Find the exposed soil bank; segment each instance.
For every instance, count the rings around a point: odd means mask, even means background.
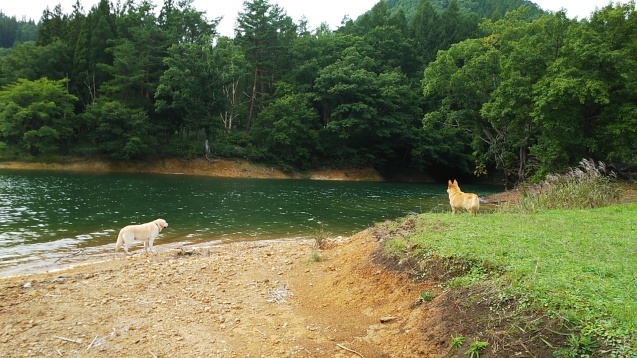
[[[334,180],[369,181],[383,181],[384,179],[377,171],[371,168],[331,169],[316,170],[306,173],[287,173],[272,167],[252,164],[245,160],[240,159],[232,160],[219,160],[209,161],[205,159],[184,160],[172,159],[141,162],[124,162],[90,161],[83,160],[55,163],[33,162],[0,162],[0,169],[24,169],[47,170],[85,171],[94,172],[138,172],[169,174],[203,175],[208,176],[236,178],[299,179]]]

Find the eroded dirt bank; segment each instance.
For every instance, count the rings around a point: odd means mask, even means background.
[[[343,239],[320,253],[324,260],[320,262],[313,260],[313,241],[267,241],[245,242],[186,249],[189,254],[177,249],[153,255],[139,254],[69,268],[58,272],[0,278],[0,357],[110,357],[114,356],[147,357],[289,357],[293,356],[306,357],[443,357],[448,353],[451,333],[441,323],[443,314],[430,303],[419,303],[417,299],[423,290],[437,290],[428,282],[416,282],[373,263],[369,255],[377,248],[377,241],[366,231],[347,239]]]
[[[201,175],[234,178],[300,179],[298,178],[329,180],[376,181],[382,181],[383,177],[378,172],[371,168],[331,169],[316,170],[306,173],[287,173],[272,167],[256,165],[242,159],[230,160],[217,160],[209,161],[205,159],[182,160],[176,159],[161,160],[140,162],[124,162],[90,161],[82,160],[59,163],[27,162],[0,162],[0,169],[29,169],[104,172],[118,172],[176,174]]]

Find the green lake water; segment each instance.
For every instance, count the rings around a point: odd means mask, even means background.
[[[217,242],[282,238],[290,239],[307,237],[321,228],[335,236],[352,234],[385,219],[392,219],[410,214],[449,210],[445,184],[248,179],[232,179],[182,175],[87,173],[44,171],[0,170],[0,271],[17,272],[22,265],[31,266],[46,262],[50,263],[79,251],[85,253],[112,252],[119,229],[126,225],[146,222],[159,218],[166,219],[170,226],[163,231],[156,244]],[[462,191],[471,191],[483,196],[496,192],[500,187],[461,185]]]

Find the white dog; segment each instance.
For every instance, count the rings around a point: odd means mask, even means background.
[[[148,223],[137,225],[130,225],[121,229],[118,236],[115,248],[115,253],[123,245],[125,251],[129,255],[128,247],[132,245],[135,242],[143,242],[145,251],[148,252],[148,248],[150,248],[151,252],[154,252],[153,245],[154,240],[156,239],[163,228],[168,227],[168,223],[163,219],[157,219]]]

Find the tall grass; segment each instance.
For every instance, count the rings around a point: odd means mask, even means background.
[[[403,219],[410,221],[411,230],[384,240],[385,246],[394,251],[404,249],[403,255],[420,260],[420,267],[428,268],[428,263],[435,259],[434,265],[441,268],[440,261],[447,262],[450,270],[456,270],[460,261],[465,274],[452,282],[464,281],[465,285],[490,283],[507,297],[520,297],[522,302],[532,308],[544,310],[553,317],[561,320],[584,336],[591,336],[603,344],[606,350],[605,356],[633,357],[637,355],[637,204],[582,210],[545,210],[535,214],[499,213],[471,218],[446,214],[424,214]],[[391,232],[382,225],[404,227],[400,223],[382,223],[375,228],[380,232]]]
[[[547,176],[546,180],[536,186],[523,188],[521,200],[512,206],[508,206],[505,210],[510,211],[533,212],[538,210],[557,209],[581,209],[602,207],[615,204],[619,202],[621,191],[615,180],[616,176],[614,172],[608,170],[603,162],[596,163],[591,159],[582,159],[577,168],[571,168],[564,174],[552,174]]]

